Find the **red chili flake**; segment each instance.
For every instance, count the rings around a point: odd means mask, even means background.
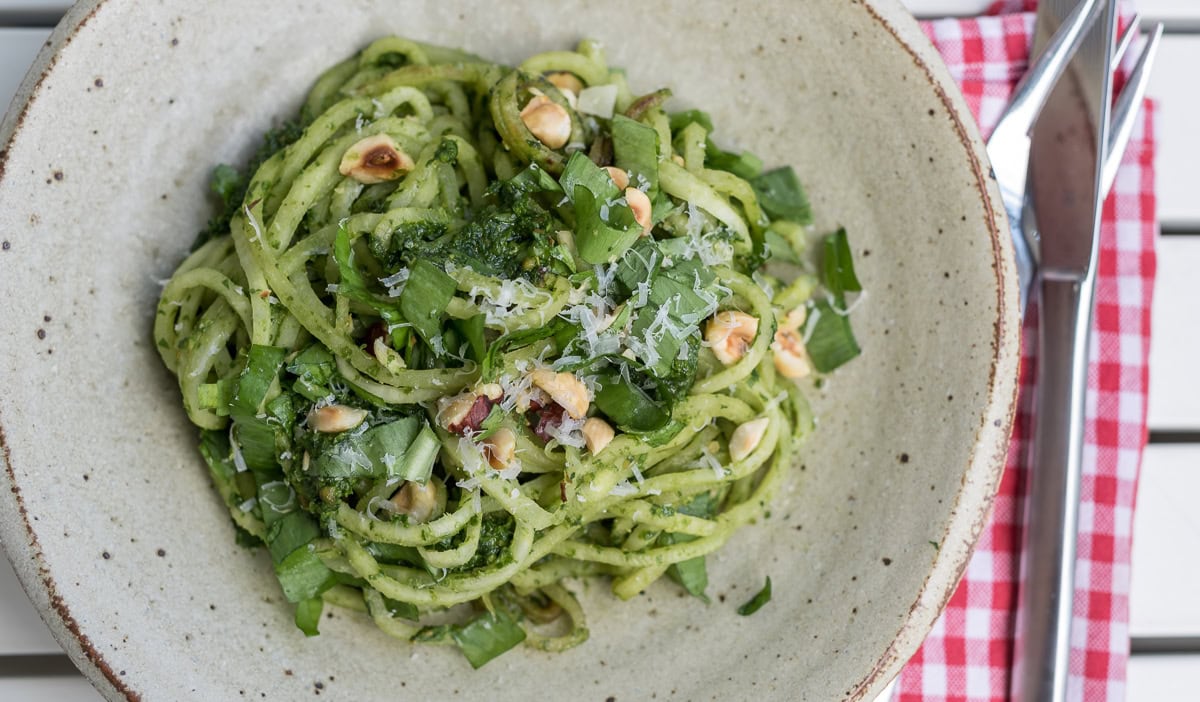
[[[494,402],[486,396],[478,395],[467,414],[459,422],[446,427],[449,432],[461,435],[478,432],[482,423],[490,413]]]
[[[545,442],[549,442],[553,438],[547,431],[561,425],[565,409],[556,402],[551,401],[547,406],[542,406],[537,403],[531,403],[529,412],[531,416],[530,427],[534,434]]]

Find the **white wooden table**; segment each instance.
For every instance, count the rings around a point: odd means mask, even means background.
[[[1150,441],[1142,471],[1135,523],[1131,607],[1134,656],[1129,671],[1129,699],[1134,702],[1165,702],[1200,699],[1200,484],[1200,373],[1195,359],[1200,348],[1200,286],[1195,283],[1200,266],[1200,180],[1195,176],[1200,160],[1200,92],[1195,76],[1200,64],[1200,0],[1139,0],[1138,6],[1147,21],[1166,21],[1167,31],[1150,91],[1160,102],[1158,193],[1163,233],[1158,242],[1159,270],[1154,306],[1149,411]],[[0,700],[74,702],[99,699],[97,694],[71,666],[27,600],[5,559],[0,558]],[[71,2],[67,0],[0,0],[0,111],[5,107],[48,32]],[[919,16],[965,15],[979,13],[991,0],[905,0]]]

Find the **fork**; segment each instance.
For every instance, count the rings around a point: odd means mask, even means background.
[[[1100,15],[1105,5],[1104,0],[1082,0],[1064,20],[1017,86],[987,143],[987,151],[1010,226],[1018,274],[1020,304],[1023,317],[1037,273],[1039,257],[1038,236],[1026,187],[1031,147],[1031,134],[1036,120],[1060,77],[1079,48],[1088,30]],[[1138,109],[1144,99],[1151,69],[1164,28],[1160,22],[1152,31],[1113,110],[1107,151],[1101,166],[1101,201],[1108,194],[1114,181],[1119,164],[1131,137]],[[1138,32],[1141,17],[1136,14],[1113,50],[1112,66],[1118,65]]]

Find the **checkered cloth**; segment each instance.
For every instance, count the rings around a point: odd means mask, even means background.
[[[1124,700],[1129,643],[1129,590],[1132,522],[1138,473],[1145,441],[1151,297],[1155,270],[1154,105],[1147,103],[1103,212],[1095,316],[1092,324],[1083,473],[1069,687],[1071,700]],[[1032,336],[1037,327],[1033,305],[1025,326],[1019,407],[1007,462],[993,513],[960,584],[928,638],[898,677],[893,697],[896,702],[1003,701],[1009,697],[1024,511],[1034,359]],[[986,138],[990,133],[1028,62],[1036,2],[1000,2],[984,17],[927,22],[923,26],[960,86]]]

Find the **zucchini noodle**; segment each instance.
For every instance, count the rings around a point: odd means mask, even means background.
[[[393,37],[380,39],[318,78],[298,117],[271,131],[248,169],[217,166],[212,183],[224,206],[163,288],[153,331],[164,365],[178,377],[184,409],[201,431],[201,451],[244,544],[265,545],[300,629],[314,636],[324,604],[353,608],[394,638],[458,647],[476,668],[519,643],[544,651],[562,651],[588,639],[585,613],[572,590],[581,579],[605,579],[622,600],[639,594],[665,575],[707,603],[705,560],[745,524],[763,521],[813,421],[798,382],[832,370],[859,353],[845,314],[845,295],[859,292],[844,231],[824,238],[820,258],[809,256],[809,206],[790,166],[765,172],[756,156],[715,146],[710,117],[702,111],[667,112],[668,90],[635,96],[595,41],[530,57],[513,69],[458,51]]]

